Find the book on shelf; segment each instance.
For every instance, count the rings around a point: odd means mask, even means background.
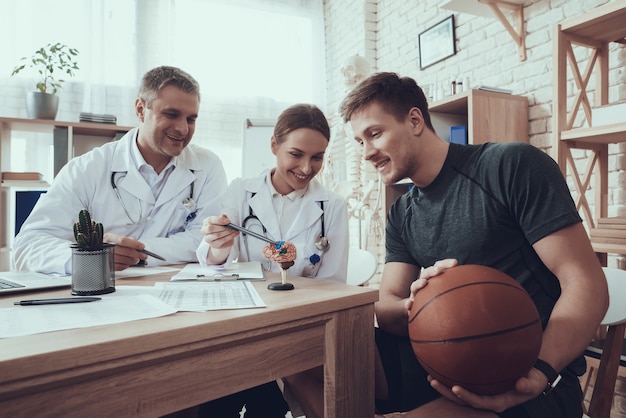
[[[493,92],[507,94],[512,94],[512,90],[508,89],[504,89],[495,87],[480,85],[475,88],[479,90],[480,90]]]
[[[99,114],[87,112],[81,112],[79,116],[79,121],[84,122],[103,123],[116,124],[116,116],[108,114]]]
[[[2,172],[2,181],[9,180],[42,180],[43,176],[41,173],[35,172]]]
[[[41,180],[3,180],[0,184],[3,187],[28,187],[32,188],[34,187],[43,188],[47,188],[51,185],[47,181]]]

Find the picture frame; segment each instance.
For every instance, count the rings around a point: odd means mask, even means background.
[[[451,56],[456,54],[454,14],[446,18],[422,32],[418,36],[420,64],[420,69],[422,70]]]

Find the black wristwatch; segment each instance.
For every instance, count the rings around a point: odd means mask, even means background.
[[[561,379],[561,375],[551,366],[546,362],[540,359],[537,359],[533,367],[538,370],[542,373],[547,377],[548,381],[547,385],[543,392],[542,391],[543,395],[547,395],[557,386]]]

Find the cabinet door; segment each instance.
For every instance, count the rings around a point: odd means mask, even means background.
[[[528,102],[526,97],[500,93],[494,93],[474,89],[468,103],[468,116],[473,139],[471,143],[478,144],[488,142],[529,142],[528,133]]]

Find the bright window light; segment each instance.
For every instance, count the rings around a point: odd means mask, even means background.
[[[176,61],[185,62],[190,72],[202,78],[203,90],[215,97],[271,97],[278,101],[313,101],[313,58],[312,21],[308,18],[203,1],[194,1],[192,7],[195,12],[188,14],[176,13],[175,36],[181,43],[174,48]]]

